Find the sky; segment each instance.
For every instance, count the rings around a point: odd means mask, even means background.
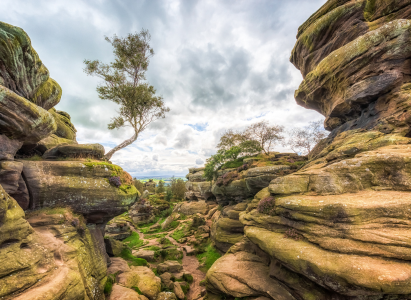
[[[180,176],[188,173],[188,168],[202,166],[207,158],[216,152],[216,146],[222,133],[228,129],[241,130],[249,125],[263,120],[290,128],[307,126],[310,121],[324,120],[317,112],[302,108],[296,104],[293,95],[302,80],[301,73],[288,61],[296,39],[297,29],[307,18],[324,4],[326,0],[152,0],[98,0],[88,1],[66,0],[52,1],[2,0],[1,21],[23,28],[31,38],[32,44],[52,77],[59,83],[63,90],[62,98],[56,109],[68,112],[77,130],[77,142],[82,143],[101,143],[107,151],[133,135],[132,129],[107,130],[107,125],[116,114],[117,104],[99,98],[96,89],[101,80],[84,74],[84,59],[99,60],[105,63],[113,61],[112,47],[103,37],[116,35],[121,37],[147,28],[151,35],[151,45],[155,52],[151,60],[146,76],[148,81],[164,99],[165,104],[171,109],[165,118],[152,123],[148,129],[141,134],[135,143],[114,154],[111,161],[121,166],[133,176]],[[276,151],[291,151],[278,144]]]

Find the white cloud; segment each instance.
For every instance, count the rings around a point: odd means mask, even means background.
[[[146,78],[157,90],[171,110],[167,117],[152,124],[138,139],[134,144],[118,152],[112,157],[112,161],[120,165],[134,176],[143,175],[185,175],[189,168],[198,164],[214,153],[220,134],[227,129],[240,129],[258,120],[264,120],[286,126],[302,126],[322,117],[317,113],[297,106],[292,94],[302,80],[300,73],[288,60],[294,44],[298,27],[323,4],[326,0],[250,1],[222,1],[218,0],[202,1],[164,0],[121,1],[101,0],[92,2],[76,0],[70,1],[45,1],[3,0],[0,15],[1,20],[24,29],[29,35],[36,50],[53,77],[63,87],[63,98],[57,109],[69,112],[78,131],[78,141],[85,143],[101,143],[108,150],[132,135],[131,128],[109,131],[107,125],[116,113],[116,104],[100,100],[95,90],[100,81],[95,78],[86,76],[83,70],[83,59],[98,59],[109,63],[113,58],[111,46],[103,38],[115,34],[120,36],[146,28],[152,34],[152,46],[157,54],[152,58]]]

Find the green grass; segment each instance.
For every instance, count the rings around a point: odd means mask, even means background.
[[[145,234],[145,236],[143,236],[147,239],[162,238],[166,236],[168,234],[166,233],[159,233],[157,234]]]
[[[28,158],[24,158],[23,160],[34,161],[39,161],[43,160],[42,157],[36,154],[36,155],[33,156]]]
[[[146,249],[153,251],[156,251],[162,249],[158,246],[152,245],[154,246],[150,246]]]
[[[141,247],[144,243],[144,241],[142,240],[140,240],[139,234],[136,232],[132,232],[132,234],[121,242],[125,243],[124,244],[131,248],[136,248]]]
[[[140,295],[144,295],[143,294],[140,289],[136,286],[131,287]]]
[[[117,273],[115,274],[111,274],[107,276],[107,280],[106,283],[104,287],[104,294],[109,295],[111,293],[113,284],[115,283],[115,278]]]
[[[129,265],[136,266],[147,266],[147,262],[146,260],[141,258],[137,258],[133,256],[130,249],[128,248],[124,248],[121,253],[120,256],[122,258],[128,261],[129,263]]]
[[[175,230],[171,235],[172,238],[177,241],[182,238],[185,237],[186,233],[186,227],[184,224],[181,229]]]
[[[229,161],[223,164],[219,169],[222,169],[237,168],[243,165],[243,160],[248,157],[246,155],[245,157],[241,157],[236,159],[236,160]]]
[[[172,230],[178,227],[180,223],[179,221],[172,221],[168,227],[167,230],[168,231]]]
[[[211,243],[204,249],[206,250],[204,253],[198,254],[196,256],[198,260],[204,262],[205,264],[205,271],[208,271],[217,259],[219,259],[221,256],[212,244]]]

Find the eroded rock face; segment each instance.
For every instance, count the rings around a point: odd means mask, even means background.
[[[238,242],[243,239],[244,231],[244,226],[239,220],[239,214],[247,208],[247,203],[243,202],[233,206],[226,206],[221,212],[219,211],[217,215],[213,216],[212,223],[211,234],[211,238],[217,249],[223,252],[227,252],[229,248]]]
[[[22,160],[23,166],[23,171],[32,196],[32,208],[52,207],[56,205],[63,206],[68,206],[72,208],[74,212],[82,214],[86,218],[89,223],[104,223],[126,211],[130,205],[135,202],[138,192],[133,185],[126,186],[118,188],[110,185],[107,179],[111,176],[113,165],[109,164],[90,164],[73,161],[32,161]]]
[[[291,61],[303,74],[304,80],[295,94],[297,103],[304,107],[316,110],[326,116],[325,127],[330,130],[345,130],[363,128],[380,130],[384,132],[400,132],[405,134],[409,131],[410,119],[409,115],[410,101],[409,85],[411,81],[408,70],[410,51],[408,45],[411,11],[408,1],[377,1],[363,0],[361,1],[329,1],[307,21],[300,27],[297,42],[291,56]]]
[[[319,111],[327,118],[325,124],[332,133],[327,139],[318,144],[311,154],[309,163],[295,173],[273,179],[268,187],[260,191],[244,212],[239,212],[239,220],[244,226],[244,234],[251,245],[244,249],[238,243],[213,265],[207,275],[207,289],[214,293],[224,293],[236,297],[253,297],[262,296],[278,300],[274,292],[289,295],[289,299],[411,299],[411,267],[410,263],[411,247],[408,243],[411,230],[409,220],[411,192],[409,120],[409,46],[411,7],[410,1],[366,1],[330,0],[299,29],[298,38],[291,60],[302,72],[304,80],[295,95],[299,105]],[[270,196],[274,207],[262,214],[261,200]],[[265,254],[252,258],[249,251],[255,247]],[[254,277],[260,278],[261,286],[254,281]],[[267,254],[267,260],[263,263],[260,258]],[[230,270],[227,265],[236,266]]]
[[[2,45],[0,53],[0,85],[46,110],[50,109],[60,101],[62,91],[58,83],[49,77],[49,72],[40,59],[36,51],[32,48],[31,41],[27,34],[21,28],[13,26],[0,21],[0,41]]]
[[[99,237],[94,234],[95,228],[89,228],[69,211],[64,209],[44,211],[32,216],[25,220],[23,211],[14,199],[9,196],[0,185],[0,297],[7,299],[53,299],[104,299],[103,289],[106,279],[106,255],[104,249],[100,244]]]

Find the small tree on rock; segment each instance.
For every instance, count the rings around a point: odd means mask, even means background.
[[[311,152],[311,151],[318,142],[323,139],[327,136],[327,132],[323,129],[322,121],[318,120],[320,121],[310,122],[308,126],[304,128],[298,128],[292,129],[289,133],[289,137],[285,144],[291,148],[294,152],[298,153],[307,154]]]
[[[157,193],[164,193],[165,191],[165,182],[162,180],[161,179],[158,183],[156,190]]]
[[[275,146],[277,142],[285,138],[281,135],[284,131],[284,127],[279,125],[275,125],[271,126],[269,125],[268,121],[263,121],[253,124],[246,128],[244,134],[247,140],[253,140],[258,142],[261,148],[265,154],[269,155],[271,150]]]
[[[154,51],[149,44],[151,37],[147,30],[143,30],[139,33],[131,34],[124,38],[119,37],[115,35],[111,38],[106,37],[105,40],[112,44],[115,58],[114,62],[108,64],[104,64],[97,60],[91,61],[86,59],[84,62],[86,66],[84,70],[86,74],[96,76],[104,80],[103,84],[97,87],[97,91],[101,99],[112,101],[120,105],[119,116],[112,119],[112,122],[108,126],[109,130],[118,129],[127,126],[131,126],[134,132],[133,136],[112,149],[104,157],[109,160],[116,151],[126,147],[136,141],[140,133],[153,121],[165,117],[165,113],[169,111],[169,108],[165,107],[162,97],[156,96],[154,87],[145,82],[145,73],[148,67],[150,58],[154,55]]]

